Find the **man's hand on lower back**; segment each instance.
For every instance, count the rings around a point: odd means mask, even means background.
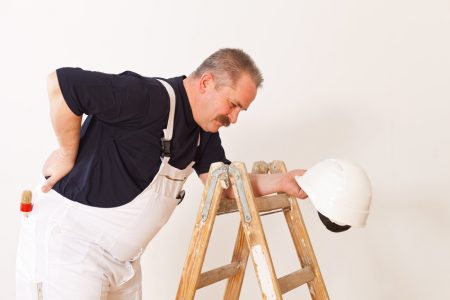
[[[51,153],[44,165],[42,170],[44,177],[49,177],[43,185],[41,189],[44,193],[50,191],[57,182],[66,175],[70,172],[74,165],[76,157],[76,153],[70,153],[60,148]]]

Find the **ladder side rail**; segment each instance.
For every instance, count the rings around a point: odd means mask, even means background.
[[[291,209],[284,209],[284,214],[298,257],[303,268],[311,267],[314,274],[314,279],[308,282],[309,291],[313,300],[322,300],[329,299],[328,293],[315,255],[306,227],[305,223],[302,216],[301,211],[296,198],[290,195],[289,200],[291,203]],[[277,173],[284,173],[288,171],[283,161],[273,161],[270,165],[270,172],[274,174]]]
[[[202,195],[202,199],[199,211],[196,220],[190,245],[188,249],[188,254],[185,261],[176,297],[177,300],[190,300],[194,298],[202,267],[205,257],[206,251],[210,238],[218,207],[222,194],[221,180],[224,180],[228,172],[228,167],[222,163],[215,163],[211,165],[206,184]]]
[[[234,250],[232,258],[232,262],[239,262],[239,270],[234,276],[230,277],[227,283],[224,295],[224,300],[238,300],[240,295],[244,277],[249,255],[249,249],[246,241],[245,236],[244,230],[242,226],[242,222],[240,222]],[[254,163],[252,169],[252,173],[257,174],[264,174],[268,172],[268,164],[263,161],[259,161]],[[233,201],[236,206],[237,211],[237,201]]]
[[[241,218],[241,222],[252,259],[253,265],[257,276],[257,280],[261,290],[263,299],[282,299],[281,292],[272,261],[258,211],[255,202],[253,192],[244,163],[235,162],[230,165],[230,179],[232,183],[233,189],[238,205]]]

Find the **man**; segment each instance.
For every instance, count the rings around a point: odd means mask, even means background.
[[[184,196],[182,187],[193,168],[205,184],[210,164],[217,161],[229,162],[222,147],[218,129],[236,123],[240,111],[249,109],[263,80],[260,72],[250,57],[240,49],[221,49],[210,56],[190,75],[166,79],[145,77],[129,71],[116,75],[87,71],[77,68],[61,68],[49,75],[48,86],[52,124],[60,147],[50,155],[43,167],[43,184],[40,192],[34,195],[34,209],[28,218],[23,220],[17,260],[17,299],[34,299],[39,296],[45,299],[141,299],[141,276],[139,259],[146,246],[168,219],[176,206]],[[250,175],[255,195],[283,192],[302,198],[307,197],[294,180],[294,176],[303,174],[304,170],[295,170],[285,174],[263,175]],[[81,126],[82,114],[89,115]],[[227,195],[233,197],[229,189]]]

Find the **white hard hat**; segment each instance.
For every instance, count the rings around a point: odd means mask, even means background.
[[[337,159],[326,159],[316,164],[312,167],[302,176],[296,176],[296,181],[308,196],[317,210],[322,221],[329,229],[336,232],[346,230],[351,226],[360,227],[365,226],[369,211],[371,200],[371,187],[369,179],[366,173],[356,164],[345,160]]]

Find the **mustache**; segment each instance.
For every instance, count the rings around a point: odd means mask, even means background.
[[[219,115],[214,119],[219,122],[224,126],[227,127],[230,125],[230,119],[225,115]]]

